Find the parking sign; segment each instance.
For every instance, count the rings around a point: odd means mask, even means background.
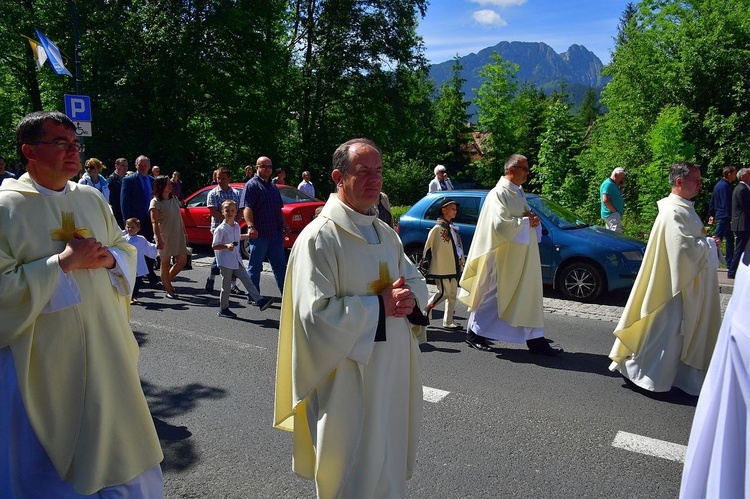
[[[66,114],[73,122],[92,122],[90,100],[89,96],[65,94],[64,97]]]

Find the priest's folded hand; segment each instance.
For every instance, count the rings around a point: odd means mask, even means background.
[[[61,269],[66,273],[72,270],[83,269],[113,268],[116,262],[108,247],[102,244],[93,237],[85,238],[76,233],[73,238],[67,242],[64,250],[59,254],[58,261]]]
[[[399,277],[393,284],[381,293],[382,297],[386,316],[405,317],[412,312],[413,308],[416,304],[414,295],[409,286],[405,284],[405,278]]]

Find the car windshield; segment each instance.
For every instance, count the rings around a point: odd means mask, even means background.
[[[575,213],[553,201],[539,196],[534,198],[529,198],[528,202],[532,210],[547,217],[551,222],[563,230],[568,230],[578,228],[588,227],[589,225],[578,217]]]
[[[287,186],[277,185],[279,191],[282,198],[283,204],[291,204],[308,202],[315,201],[319,201],[318,199],[307,194],[291,186]]]

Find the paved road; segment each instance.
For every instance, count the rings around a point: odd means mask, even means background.
[[[569,352],[561,358],[534,357],[519,345],[499,344],[496,352],[488,353],[468,349],[463,334],[430,327],[430,344],[423,348],[423,378],[426,399],[416,473],[408,486],[409,498],[522,497],[677,497],[683,451],[687,441],[696,399],[675,391],[657,396],[634,392],[607,368],[613,328],[623,304],[582,305],[550,297],[545,298],[546,335]],[[175,301],[146,290],[142,306],[133,308],[131,321],[141,348],[141,376],[166,454],[164,466],[168,497],[286,498],[314,496],[314,486],[291,473],[291,435],[271,428],[276,347],[279,312],[278,304],[263,313],[234,299],[239,320],[217,318],[218,296],[208,296],[203,289],[208,261],[200,259],[175,282],[182,299]],[[272,295],[277,293],[271,274],[264,271],[261,291]],[[466,311],[460,307],[456,317],[464,323]]]

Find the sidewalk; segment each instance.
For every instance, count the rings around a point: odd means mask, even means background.
[[[608,321],[618,323],[624,307],[618,306],[583,303],[546,297],[544,299],[544,306],[545,312],[560,314],[577,317]],[[727,278],[727,273],[726,269],[718,269],[718,275],[720,294],[720,300],[722,315],[723,316],[732,293],[734,280]]]
[[[725,294],[732,294],[734,281],[735,280],[727,278],[727,268],[719,268],[718,271],[718,276],[720,293]]]

